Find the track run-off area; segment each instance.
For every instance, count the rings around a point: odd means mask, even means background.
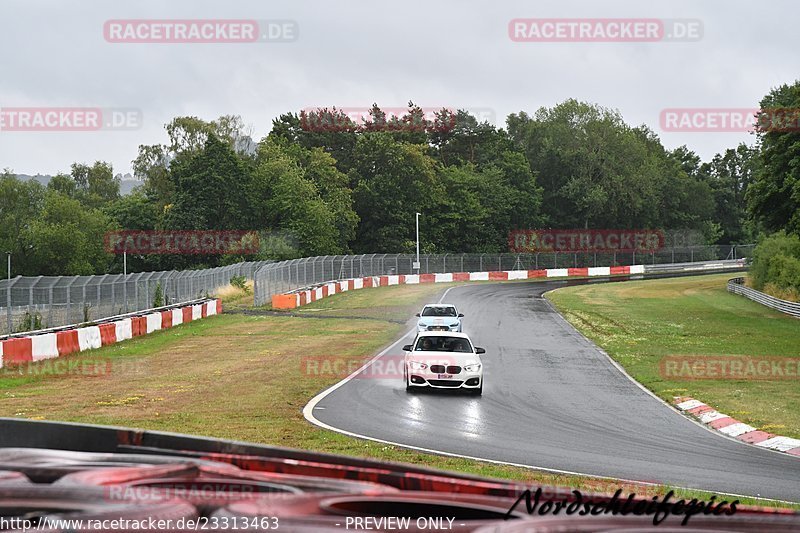
[[[487,352],[483,358],[485,383],[481,398],[454,391],[406,392],[402,378],[370,373],[370,365],[382,364],[381,358],[399,358],[402,345],[410,342],[414,334],[409,331],[351,376],[320,393],[303,409],[307,419],[316,425],[348,435],[434,453],[560,472],[606,477],[723,493],[800,502],[800,459],[749,445],[717,434],[688,419],[634,381],[609,356],[573,328],[541,295],[549,290],[566,285],[562,280],[466,285],[449,288],[438,300],[454,304],[466,315],[464,331]]]

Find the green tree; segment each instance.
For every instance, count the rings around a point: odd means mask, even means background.
[[[145,193],[140,190],[135,190],[130,194],[121,197],[104,208],[103,212],[110,217],[115,226],[123,230],[153,230],[159,228],[160,216],[157,205],[148,199]],[[162,261],[162,256],[154,254],[148,255],[127,254],[127,266],[129,272],[139,272],[168,269],[171,263]],[[118,254],[113,263],[112,270],[116,272],[123,272],[123,258]]]
[[[443,165],[458,165],[470,163],[479,167],[499,160],[505,152],[513,149],[512,143],[505,132],[496,128],[486,121],[479,123],[477,119],[466,111],[458,110],[455,114],[446,108],[436,113],[436,119],[429,129],[429,141],[433,148],[434,155]]]
[[[105,234],[116,228],[112,220],[99,210],[82,206],[80,202],[53,191],[47,191],[39,215],[22,234],[22,238],[29,247],[30,261],[25,264],[25,275],[86,275],[107,273],[114,257],[105,251]]]
[[[166,229],[188,229],[245,230],[252,229],[252,214],[247,202],[246,192],[250,179],[243,164],[232,149],[213,134],[209,134],[202,149],[189,158],[172,165],[170,169],[171,179],[176,185],[175,202],[166,210],[165,225]]]
[[[763,112],[757,123],[756,133],[760,147],[759,156],[760,162],[746,194],[750,212],[755,219],[763,223],[766,229],[772,231],[784,229],[793,233],[800,233],[800,152],[800,129],[798,129],[798,109],[800,109],[800,79],[791,85],[783,85],[774,89],[761,100],[760,107]],[[780,124],[773,118],[784,114],[780,110],[788,111],[793,118],[791,125]]]
[[[438,213],[445,199],[445,189],[438,178],[435,160],[428,156],[426,145],[415,145],[397,141],[389,133],[364,133],[358,140],[354,156],[355,162],[351,174],[351,181],[357,184],[354,191],[355,207],[361,221],[358,228],[354,248],[360,253],[411,251],[414,238],[415,212],[425,215],[421,222],[421,238],[430,251],[436,242]]]
[[[715,211],[714,220],[720,224],[722,235],[719,242],[723,244],[734,244],[753,243],[755,238],[754,229],[747,211],[746,194],[749,186],[757,169],[757,150],[742,143],[734,149],[728,149],[722,154],[715,155],[712,161],[703,164],[700,173],[709,184],[713,192],[715,204]]]
[[[335,107],[301,111],[299,115],[292,113],[283,114],[277,119],[273,120],[273,127],[268,138],[273,141],[287,145],[297,145],[306,149],[320,148],[335,159],[337,168],[342,172],[347,173],[352,166],[352,156],[355,146],[360,125],[356,124],[345,112]]]
[[[752,265],[749,272],[754,288],[772,293],[779,297],[784,297],[796,300],[800,297],[800,237],[780,231],[761,240],[754,251]]]
[[[99,208],[119,198],[120,184],[119,178],[114,177],[112,166],[107,162],[97,161],[91,166],[81,163],[74,163],[71,167],[71,176],[75,183],[76,187],[75,197],[89,208]]]
[[[305,149],[297,145],[284,148],[284,152],[291,156],[303,169],[305,177],[313,183],[321,198],[333,215],[334,225],[337,231],[337,249],[342,253],[349,250],[349,245],[355,238],[359,218],[353,207],[352,191],[349,187],[347,175],[338,170],[334,158],[321,148]]]
[[[77,185],[74,179],[69,175],[58,173],[50,179],[47,185],[47,188],[65,195],[71,198],[75,198],[78,192]]]
[[[175,185],[171,179],[169,171],[170,162],[173,157],[169,152],[168,147],[164,145],[140,145],[137,157],[133,160],[132,165],[135,177],[143,182],[143,189],[148,199],[156,204],[160,210],[174,201],[175,193]]]
[[[532,118],[524,113],[510,115],[507,120],[509,134],[515,145],[526,156],[543,192],[542,209],[552,227],[616,228],[673,227],[702,228],[712,239],[716,233],[709,213],[714,213],[710,187],[686,173],[697,162],[683,153],[671,158],[655,134],[644,126],[632,128],[625,123],[618,112],[574,100],[568,100],[550,109],[542,107]],[[709,204],[713,208],[704,214]]]
[[[31,225],[39,218],[44,201],[46,190],[40,183],[34,180],[23,181],[18,179],[11,170],[5,169],[0,177],[0,253],[11,251],[13,258],[12,274],[35,271],[35,264],[31,256],[30,243],[24,238]],[[4,253],[1,267],[4,276],[8,275]]]
[[[268,139],[263,141],[259,146],[253,180],[249,191],[250,203],[253,207],[256,226],[260,228],[274,228],[282,237],[278,240],[294,242],[300,255],[324,255],[342,253],[340,237],[334,212],[321,196],[316,184],[306,176],[301,165],[277,143]],[[274,234],[269,234],[266,240],[272,248],[278,250],[284,247],[276,242]]]

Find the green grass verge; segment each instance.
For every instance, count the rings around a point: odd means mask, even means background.
[[[46,371],[45,363],[37,363],[19,370],[4,370],[0,377],[0,416],[5,416],[127,426],[209,436],[415,464],[497,478],[516,480],[525,485],[567,486],[588,492],[614,492],[621,483],[589,477],[563,475],[522,468],[429,454],[349,437],[313,426],[303,418],[302,409],[312,396],[341,379],[342,375],[310,375],[304,368],[304,357],[340,358],[358,365],[399,336],[406,326],[397,322],[412,316],[423,304],[435,299],[448,285],[428,284],[387,287],[341,293],[294,311],[302,315],[341,313],[341,318],[306,318],[290,316],[228,314],[209,318],[64,359],[84,363],[89,372]],[[670,488],[621,485],[625,491],[650,496],[664,493]],[[711,493],[678,490],[679,496],[708,499]],[[228,302],[245,306],[246,295],[229,294]],[[776,507],[774,503],[749,498],[741,501]]]
[[[696,379],[692,380],[671,376],[660,368],[661,359],[668,356],[707,356],[711,361],[727,356],[800,358],[800,321],[739,296],[727,292],[726,283],[731,273],[704,276],[561,288],[546,295],[571,324],[601,347],[633,377],[664,400],[671,401],[677,396],[692,396],[731,416],[759,428],[781,435],[800,438],[800,389],[798,376],[767,380]]]

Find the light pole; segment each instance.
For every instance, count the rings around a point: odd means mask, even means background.
[[[417,270],[417,274],[419,274],[420,268],[420,255],[419,232],[419,218],[421,213],[417,212],[416,215],[416,261],[413,267]]]
[[[123,252],[123,290],[124,306],[124,310],[127,315],[128,311],[127,286],[127,251],[126,248]]]
[[[13,333],[12,328],[11,301],[11,251],[7,251],[7,277],[8,277],[6,293],[7,322],[8,334]]]

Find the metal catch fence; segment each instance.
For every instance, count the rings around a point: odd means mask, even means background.
[[[698,246],[662,249],[658,251],[645,253],[628,252],[590,253],[574,252],[523,254],[453,254],[421,255],[419,271],[412,267],[417,256],[410,254],[373,254],[312,257],[271,263],[262,267],[255,273],[254,301],[257,306],[268,304],[272,296],[327,281],[365,276],[459,272],[471,272],[605,266],[622,266],[636,264],[662,264],[745,258],[751,254],[754,245],[733,246]]]
[[[269,261],[256,262],[245,262],[221,267],[199,270],[150,272],[94,276],[58,276],[18,277],[0,281],[0,301],[5,305],[0,310],[0,334],[4,334],[55,327],[97,320],[106,317],[155,307],[156,290],[159,286],[163,297],[162,305],[188,301],[209,295],[219,288],[228,285],[232,277],[241,276],[252,280],[257,269],[266,265]]]

